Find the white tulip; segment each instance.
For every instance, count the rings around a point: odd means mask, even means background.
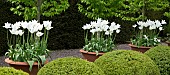
[[[117,28],[116,33],[119,33],[120,31],[120,29],[118,29]]]
[[[25,30],[28,26],[28,22],[24,21],[26,22],[22,22],[21,25]]]
[[[86,24],[88,30],[89,29],[92,27],[90,24]]]
[[[157,42],[161,42],[161,40],[159,39],[157,39]]]
[[[18,34],[17,30],[11,29],[13,30],[9,30],[11,34],[18,35]]]
[[[25,33],[21,30],[18,30],[17,33],[21,36]]]
[[[155,20],[156,29],[157,28],[158,28],[162,26],[159,20]]]
[[[110,35],[114,34],[112,33],[114,32],[109,30]]]
[[[36,36],[40,37],[41,36],[45,33],[43,33],[38,31],[36,34]]]
[[[43,25],[39,25],[38,27],[38,31],[39,29],[40,31],[43,29]]]
[[[161,42],[160,39],[154,38],[154,41],[157,42]]]
[[[94,33],[97,31],[95,29],[91,29],[90,31],[94,36]]]
[[[111,30],[116,30],[120,28],[120,25],[118,23],[117,25],[113,24],[108,28]]]
[[[104,30],[102,31],[107,31],[109,27],[110,26],[106,25],[105,26],[104,25],[102,29]]]
[[[82,27],[84,30],[92,28],[91,27],[91,25],[89,24],[87,24]]]
[[[53,28],[54,27],[49,26],[45,28],[48,30],[49,30]]]
[[[103,19],[99,18],[98,17],[97,22],[101,22],[102,20]]]
[[[163,27],[159,27],[159,30],[162,31],[163,29]]]
[[[43,21],[43,24],[45,28],[50,27],[51,27],[52,21]]]
[[[156,29],[156,27],[157,26],[153,25],[149,27],[149,31],[150,30]]]
[[[110,34],[108,30],[107,32],[106,30],[105,35],[109,35]]]
[[[105,25],[109,24],[108,20],[102,20],[101,25]]]
[[[95,31],[97,32],[101,32],[103,30],[99,28],[96,28]]]
[[[29,32],[33,34],[35,32],[34,29],[29,29]]]
[[[136,24],[131,27],[137,28],[136,27],[138,26]]]
[[[85,25],[82,27],[85,31],[87,28],[87,26]]]
[[[12,29],[17,30],[20,28],[21,24],[20,22],[16,22],[16,23],[12,25]]]
[[[97,26],[97,23],[94,21],[93,21],[90,23],[92,27],[93,28]]]
[[[144,26],[146,27],[150,26],[155,25],[155,22],[150,20],[147,20]]]
[[[5,26],[2,26],[7,29],[8,29],[9,27],[10,29],[12,24],[7,22],[6,24],[5,22]]]
[[[143,35],[145,39],[149,40],[147,39],[149,38],[145,35]]]
[[[112,21],[111,26],[115,26],[116,24],[117,23],[113,22]]]
[[[52,21],[43,21],[43,23],[44,27],[48,30],[52,29],[54,27],[51,27]]]
[[[161,24],[167,24],[165,20],[163,20],[162,19]]]
[[[30,21],[30,24],[34,25],[33,26],[37,24],[39,22],[37,20],[34,20]]]
[[[143,26],[139,26],[139,29],[142,30],[143,28]]]
[[[150,25],[146,22],[143,22],[142,26],[144,27],[148,27]]]
[[[33,32],[37,32],[40,28],[39,27],[40,24],[36,24],[33,28]]]
[[[141,26],[142,26],[144,22],[140,21],[138,21],[137,24]]]

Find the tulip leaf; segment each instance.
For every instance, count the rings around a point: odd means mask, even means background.
[[[39,56],[40,60],[41,58],[42,64],[44,64],[46,60],[45,55]]]
[[[28,63],[30,67],[29,66],[29,71],[33,70],[32,69],[32,68],[34,61],[27,61],[27,63]]]

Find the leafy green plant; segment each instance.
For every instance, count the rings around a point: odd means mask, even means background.
[[[161,22],[157,20],[154,21],[148,20],[146,22],[140,21],[137,22],[137,26],[136,23],[134,26],[133,24],[134,30],[135,31],[137,32],[137,36],[136,34],[135,37],[131,39],[131,43],[134,45],[138,46],[138,47],[140,46],[151,47],[158,46],[156,45],[160,44],[160,39],[158,39],[158,38],[160,31],[164,30],[163,29],[163,26],[161,25],[166,24],[165,20],[162,20]],[[138,27],[137,29],[135,28]]]
[[[47,42],[49,31],[49,30],[54,27],[51,27],[52,22],[50,21],[43,21],[43,24],[38,23],[38,21],[34,20],[28,22],[27,21],[23,22],[17,22],[14,24],[9,23],[5,23],[5,26],[2,26],[7,29],[8,29],[7,32],[8,45],[9,47],[8,52],[6,52],[6,54],[11,60],[16,61],[23,62],[27,62],[30,66],[29,70],[31,70],[34,62],[38,62],[38,66],[41,66],[46,60],[46,56],[48,55]],[[43,30],[43,34],[42,32]],[[9,34],[10,32],[10,36]]]
[[[59,1],[53,0],[29,0],[30,1],[26,0],[7,0],[10,2],[15,5],[15,7],[11,7],[11,9],[9,9],[15,13],[13,14],[16,14],[20,16],[23,15],[23,16],[25,20],[31,20],[36,18],[37,17],[38,22],[40,19],[40,14],[42,14],[44,16],[51,17],[49,16],[54,16],[55,14],[59,14],[63,11],[64,11],[69,7],[69,3],[68,0],[57,0]]]
[[[29,74],[20,70],[17,70],[13,68],[9,67],[0,67],[0,75],[29,75]]]
[[[168,5],[167,0],[162,0],[164,1],[160,0],[99,0],[101,1],[97,0],[81,0],[79,4],[78,3],[79,8],[78,6],[80,12],[86,15],[87,17],[95,19],[100,18],[98,17],[102,18],[106,19],[106,18],[114,16],[117,17],[121,18],[122,20],[126,20],[135,21],[143,19],[143,20],[147,18],[145,14],[146,14],[146,10],[152,10],[156,11],[166,9],[164,8],[168,7]]]
[[[107,20],[103,20],[99,18],[99,19],[96,20],[98,21],[92,21],[91,24],[87,24],[82,27],[85,31],[85,47],[84,45],[83,49],[90,52],[96,52],[98,55],[98,52],[108,52],[113,50],[114,46],[114,42],[116,35],[116,34],[120,32],[120,25],[115,23],[116,22],[112,22],[111,25],[110,26],[107,24],[110,24]],[[91,38],[92,39],[88,40],[89,36],[88,37],[89,33],[88,35],[89,30],[91,33]]]
[[[121,20],[125,20],[136,21],[141,20],[145,21],[143,20],[147,19],[146,12],[149,10],[156,11],[160,11],[164,9],[167,9],[165,8],[169,6],[168,5],[167,0],[124,0],[121,5],[121,9],[118,10],[117,14],[114,15],[117,17],[119,17],[123,19]]]
[[[168,9],[169,9],[168,11],[164,13],[164,17],[165,16],[169,19],[168,23],[169,23],[166,27],[165,25],[165,32],[167,35],[166,39],[169,43],[170,41],[170,7],[169,8],[170,5],[170,1],[168,0],[168,2],[167,2],[169,5],[167,8]]]
[[[42,67],[39,71],[37,75],[105,75],[101,69],[93,63],[91,62],[89,62],[80,58],[68,57],[64,57],[66,58],[59,58],[50,62]]]
[[[102,69],[106,75],[160,75],[159,69],[157,65],[147,56],[139,52],[130,50],[117,50],[115,51],[114,51],[106,53],[98,58],[94,63]]]
[[[168,46],[158,45],[160,46],[157,46],[153,48],[152,48],[144,53],[149,56],[158,66],[158,67],[160,70],[161,75],[169,75],[170,73],[170,47]]]
[[[118,8],[120,7],[121,3],[123,0],[80,0],[80,3],[78,4],[78,8],[80,12],[86,15],[87,17],[95,19],[100,18],[106,19],[107,18],[114,15]]]

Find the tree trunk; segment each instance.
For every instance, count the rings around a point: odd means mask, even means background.
[[[41,10],[41,8],[42,0],[38,0],[37,3],[37,21],[40,22]]]

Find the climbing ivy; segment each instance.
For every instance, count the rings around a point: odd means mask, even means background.
[[[20,16],[22,15],[23,16],[25,20],[29,20],[34,19],[37,17],[38,13],[38,3],[40,3],[40,14],[42,14],[44,16],[51,17],[49,16],[54,16],[55,14],[59,14],[63,11],[64,11],[69,7],[69,3],[68,0],[7,0],[10,2],[14,5],[10,10],[14,12],[14,14],[16,14]]]

